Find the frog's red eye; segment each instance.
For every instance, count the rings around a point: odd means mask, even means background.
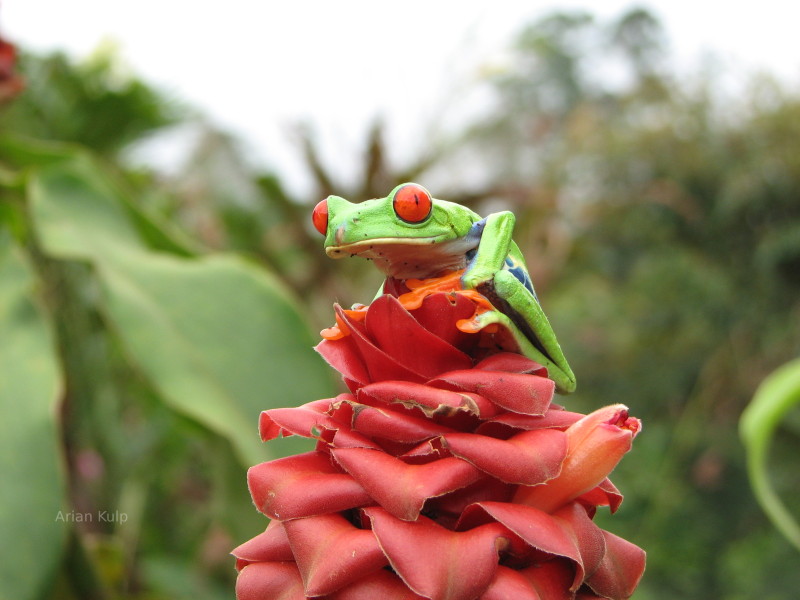
[[[399,188],[395,193],[393,199],[393,207],[395,212],[400,219],[410,223],[419,223],[425,220],[430,215],[432,207],[432,202],[430,194],[421,186],[416,184],[410,183]]]
[[[319,202],[314,208],[312,214],[312,221],[314,226],[322,235],[326,235],[328,223],[328,212],[327,199],[326,199]]]

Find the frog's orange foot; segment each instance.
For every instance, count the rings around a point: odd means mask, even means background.
[[[406,310],[411,311],[419,308],[428,296],[441,293],[453,296],[460,295],[465,297],[472,301],[475,306],[474,314],[469,318],[459,320],[456,326],[465,333],[476,333],[485,328],[487,333],[492,333],[491,328],[497,328],[493,325],[483,325],[478,316],[495,309],[488,299],[476,290],[464,288],[461,280],[464,270],[459,270],[448,273],[440,277],[425,279],[410,279],[405,281],[405,285],[410,291],[399,296],[398,301]],[[337,324],[321,331],[321,335],[324,339],[335,340],[349,335],[350,331],[346,324],[337,316]],[[350,310],[344,311],[350,319],[359,321],[364,320],[368,306],[360,305]]]
[[[338,340],[350,334],[350,330],[343,320],[336,314],[336,324],[331,327],[321,330],[320,334],[323,339],[330,340]],[[366,317],[368,306],[359,304],[352,309],[343,311],[349,318],[355,321],[363,321]]]

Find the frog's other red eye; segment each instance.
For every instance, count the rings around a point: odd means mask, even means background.
[[[430,215],[432,207],[432,202],[431,197],[427,190],[421,186],[416,184],[410,183],[399,188],[395,193],[393,199],[393,207],[395,212],[400,219],[410,223],[419,223],[425,220]]]
[[[326,199],[319,202],[314,208],[312,214],[312,221],[314,226],[322,235],[326,235],[328,223],[328,212],[327,199]]]

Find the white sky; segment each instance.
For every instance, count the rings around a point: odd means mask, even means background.
[[[393,157],[398,160],[414,155],[430,122],[442,119],[441,107],[459,96],[483,67],[502,59],[504,50],[522,26],[555,9],[585,8],[604,21],[636,3],[623,0],[547,1],[495,0],[491,2],[444,0],[385,2],[363,0],[309,1],[228,0],[215,3],[199,0],[0,0],[0,28],[6,37],[31,50],[65,49],[77,57],[88,55],[104,38],[116,40],[124,58],[139,76],[206,112],[215,123],[244,139],[256,162],[277,169],[300,194],[309,189],[296,148],[287,132],[294,121],[307,120],[319,132],[326,158],[347,181],[353,178],[366,131],[374,116],[385,115]],[[744,71],[768,69],[795,85],[800,81],[800,3],[784,0],[737,1],[733,0],[654,0],[638,3],[651,9],[664,23],[674,56],[684,65],[696,65],[704,53],[712,52]]]

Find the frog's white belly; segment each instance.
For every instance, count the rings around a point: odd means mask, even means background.
[[[340,258],[350,256],[358,256],[373,261],[378,269],[387,276],[399,279],[424,279],[440,275],[445,272],[463,269],[467,266],[467,252],[477,247],[476,240],[461,239],[439,242],[434,238],[380,238],[361,241],[355,243],[327,248],[326,252],[330,258]]]

